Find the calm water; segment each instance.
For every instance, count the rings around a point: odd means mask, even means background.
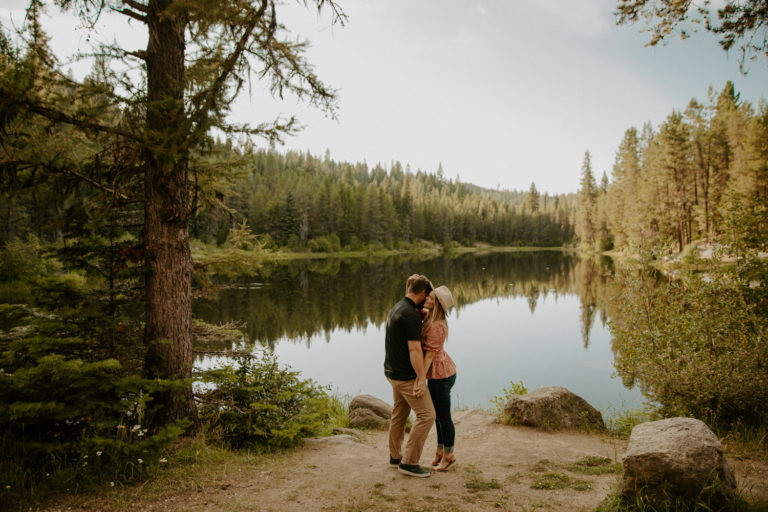
[[[280,361],[321,384],[330,385],[342,394],[373,394],[391,403],[391,390],[383,374],[383,325],[389,308],[403,295],[405,278],[413,272],[427,274],[436,286],[444,283],[451,288],[458,304],[449,317],[450,334],[445,348],[457,364],[458,374],[453,397],[456,406],[489,407],[491,398],[500,394],[510,381],[522,381],[529,390],[546,385],[561,385],[581,396],[605,414],[642,406],[643,399],[638,389],[628,389],[613,375],[611,337],[605,322],[610,304],[611,261],[584,260],[557,252],[525,252],[436,258],[424,261],[396,257],[372,262],[357,260],[315,260],[263,267],[259,276],[216,277],[225,284],[216,298],[197,301],[194,314],[212,323],[243,321],[246,341],[273,348]],[[200,358],[197,365],[208,366],[217,362],[212,358]],[[205,347],[216,351],[228,347]]]

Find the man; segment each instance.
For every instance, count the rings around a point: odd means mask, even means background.
[[[418,309],[432,290],[432,284],[425,276],[414,274],[407,279],[405,297],[393,306],[388,315],[387,320],[385,340],[385,374],[392,386],[394,402],[389,432],[390,465],[406,475],[418,477],[428,477],[431,473],[418,465],[426,438],[435,420],[435,411],[426,384],[426,372],[421,344],[421,327],[422,319]],[[403,456],[402,447],[406,423],[412,409],[416,415],[416,420],[411,430]]]

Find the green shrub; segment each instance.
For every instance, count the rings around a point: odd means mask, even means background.
[[[20,280],[26,280],[39,275],[52,272],[60,265],[54,260],[45,256],[43,247],[36,236],[30,235],[26,241],[15,239],[8,241],[0,250],[0,282],[8,282]]]
[[[264,349],[257,354],[237,357],[235,366],[229,365],[204,372],[201,379],[205,390],[199,394],[202,403],[199,409],[200,417],[213,437],[234,448],[282,448],[296,446],[303,438],[318,433],[330,417],[329,399],[327,391],[316,386],[312,381],[300,379],[298,372],[280,366],[274,354]]]
[[[660,419],[656,410],[648,407],[635,410],[626,410],[608,416],[606,422],[606,427],[609,433],[618,437],[625,438],[629,437],[633,428],[639,424]]]
[[[314,238],[309,241],[307,246],[311,252],[322,253],[328,253],[339,252],[341,249],[341,243],[339,237],[334,233]]]
[[[102,351],[92,339],[81,336],[71,322],[63,322],[52,313],[44,315],[21,306],[2,305],[0,312],[4,318],[11,319],[16,326],[0,333],[0,480],[13,489],[17,500],[22,501],[34,492],[35,487],[78,489],[100,481],[124,481],[142,477],[150,467],[158,463],[163,450],[180,435],[187,423],[172,424],[159,428],[152,428],[152,394],[168,389],[175,384],[143,379],[125,370],[119,361],[113,358],[102,358]]]
[[[617,276],[615,303],[618,311],[609,325],[614,338],[615,368],[626,381],[637,381],[646,397],[659,404],[661,416],[679,415],[696,417],[714,425],[741,422],[746,425],[764,424],[765,406],[768,401],[768,319],[765,314],[765,303],[748,285],[740,284],[735,275],[727,273],[720,275],[712,271],[706,281],[695,275],[676,281],[658,282],[656,277],[646,273],[634,274],[622,273]]]
[[[501,395],[494,396],[491,400],[492,405],[491,412],[496,415],[502,415],[504,407],[507,401],[514,396],[526,395],[529,392],[521,380],[517,383],[510,381],[510,387],[503,390]]]

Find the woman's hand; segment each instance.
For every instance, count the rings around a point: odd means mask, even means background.
[[[426,380],[417,378],[414,384],[414,388],[413,392],[415,397],[421,397],[425,393],[427,389]]]

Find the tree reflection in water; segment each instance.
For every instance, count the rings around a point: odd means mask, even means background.
[[[581,334],[585,349],[589,344],[589,333],[598,311],[604,325],[607,319],[603,291],[613,271],[611,259],[581,259],[572,254],[555,251],[497,252],[483,254],[446,255],[424,260],[400,256],[369,261],[364,259],[315,259],[265,264],[257,277],[218,278],[221,286],[216,297],[199,299],[194,306],[194,316],[214,324],[236,321],[243,323],[246,341],[251,344],[260,344],[273,349],[278,340],[308,343],[319,334],[324,334],[327,343],[331,331],[338,329],[349,331],[383,323],[392,304],[404,295],[405,278],[414,272],[428,275],[435,285],[448,284],[457,300],[457,317],[465,306],[487,298],[526,297],[532,314],[540,300],[552,295],[577,294],[581,300]],[[204,350],[225,350],[232,347],[206,346]]]

